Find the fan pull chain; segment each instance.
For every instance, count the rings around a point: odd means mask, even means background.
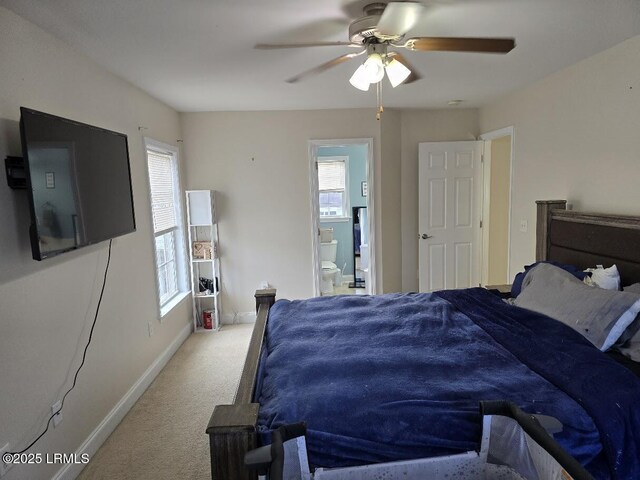
[[[381,115],[384,111],[382,103],[382,81],[381,81],[377,83],[376,82],[377,104],[377,108],[376,119],[379,120],[381,119]]]

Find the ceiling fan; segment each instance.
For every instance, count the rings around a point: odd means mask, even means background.
[[[366,60],[358,68],[350,79],[350,84],[366,92],[371,84],[377,84],[379,98],[378,103],[381,111],[381,81],[386,73],[392,86],[415,81],[422,77],[400,52],[393,50],[402,48],[412,51],[445,51],[491,53],[507,53],[515,47],[515,40],[511,38],[471,38],[449,37],[415,37],[404,39],[405,34],[415,26],[424,7],[421,3],[407,2],[380,2],[366,5],[363,10],[364,15],[349,24],[349,42],[313,42],[282,44],[256,44],[255,49],[281,49],[306,47],[339,46],[358,48],[356,52],[345,54],[285,80],[290,83],[294,83],[312,75],[318,74],[349,60],[366,54]]]

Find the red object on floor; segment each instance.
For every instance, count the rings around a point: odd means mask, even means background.
[[[214,314],[213,310],[204,310],[203,313],[203,328],[206,329],[212,329],[212,325],[213,315]]]

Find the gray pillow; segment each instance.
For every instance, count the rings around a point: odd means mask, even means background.
[[[580,333],[598,348],[603,351],[613,346],[630,324],[634,321],[640,310],[640,294],[595,288],[586,285],[569,273],[551,264],[542,263],[530,270],[523,281],[522,292],[514,301],[515,305],[547,315],[571,327]]]
[[[632,360],[636,362],[640,362],[640,326],[636,331],[634,335],[621,345],[616,347],[616,349],[626,356]],[[632,325],[636,324],[640,324],[637,318]],[[631,327],[625,332],[626,334]]]
[[[625,287],[622,289],[626,292],[628,292],[640,294],[640,283],[635,283],[633,284]]]
[[[640,330],[640,315],[638,315],[632,323],[628,326],[624,332],[616,342],[616,346],[623,346],[633,338]],[[640,336],[638,337],[639,341],[640,341]]]
[[[617,350],[618,350],[623,354],[636,362],[640,362],[640,333],[640,316],[639,314],[629,327],[625,331],[616,343]],[[623,288],[624,292],[639,293],[640,295],[640,283],[635,283]]]

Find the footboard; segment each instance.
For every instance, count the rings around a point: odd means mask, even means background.
[[[259,407],[259,403],[252,403],[260,355],[270,308],[275,301],[276,289],[259,290],[255,292],[257,316],[242,374],[234,400],[232,405],[219,405],[214,408],[206,432],[209,436],[212,480],[256,480],[257,475],[245,468],[243,462],[244,456],[247,451],[257,447],[256,425]]]

